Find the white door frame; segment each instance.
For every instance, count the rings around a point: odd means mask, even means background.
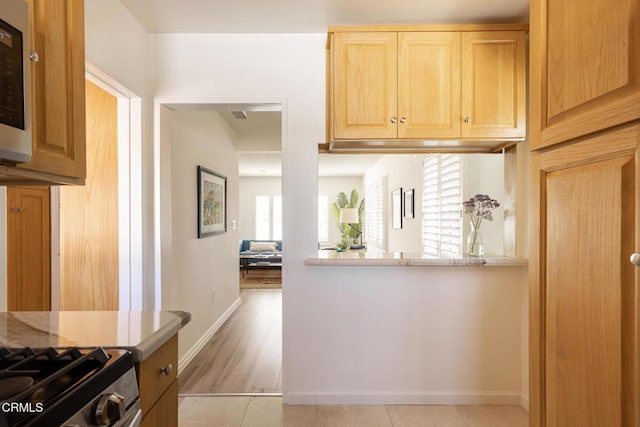
[[[125,87],[91,63],[86,61],[86,79],[113,95],[117,98],[118,148],[119,264],[119,310],[142,310],[143,305],[142,222],[142,101],[139,96]],[[59,310],[59,236],[60,232],[59,213],[60,192],[58,186],[51,186],[51,310]]]

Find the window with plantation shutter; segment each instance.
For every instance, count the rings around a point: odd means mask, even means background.
[[[384,231],[383,208],[383,181],[379,180],[368,186],[365,190],[365,213],[364,217],[365,227],[364,233],[366,244],[376,246],[380,248],[384,248]]]
[[[462,215],[461,160],[460,155],[440,154],[426,156],[423,162],[422,230],[423,236],[423,252],[430,255],[441,256],[462,256]]]
[[[255,239],[262,240],[270,240],[268,239],[278,240],[282,240],[282,200],[281,196],[258,195],[255,199]]]

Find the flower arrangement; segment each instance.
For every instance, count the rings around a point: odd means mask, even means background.
[[[471,221],[471,232],[468,237],[467,242],[467,248],[470,256],[482,256],[484,253],[484,246],[479,235],[479,230],[482,220],[485,219],[491,221],[493,220],[492,211],[493,210],[500,206],[499,202],[487,195],[477,194],[475,196],[463,203],[465,213],[470,215]]]

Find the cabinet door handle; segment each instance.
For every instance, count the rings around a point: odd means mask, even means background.
[[[173,367],[172,364],[168,364],[167,366],[161,368],[160,371],[160,372],[165,374],[166,376],[170,376],[173,371]]]
[[[11,212],[17,213],[21,213],[25,211],[24,210],[23,208],[10,208]]]
[[[39,62],[39,56],[37,52],[35,51],[31,51],[29,57],[32,62],[37,63]]]
[[[407,118],[403,116],[403,117],[400,118],[400,122],[403,123],[405,123],[407,119]]]
[[[396,117],[392,117],[390,121],[392,122],[390,123],[395,123],[393,124],[397,123],[397,119]]]
[[[636,252],[630,255],[630,261],[634,266],[639,267],[640,265],[640,253]]]
[[[470,116],[466,116],[464,119],[465,124],[466,123],[470,123],[471,122],[471,118]]]

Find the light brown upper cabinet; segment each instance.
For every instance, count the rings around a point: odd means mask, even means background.
[[[328,47],[328,141],[345,140],[419,140],[518,141],[524,139],[526,130],[526,26],[505,25],[501,26],[459,25],[455,26],[416,26],[401,32],[404,27],[366,27],[361,31],[355,31],[359,27],[330,27]],[[511,31],[497,31],[498,27]]]
[[[397,138],[455,138],[460,136],[460,44],[461,34],[454,32],[403,32],[398,34],[398,110],[399,116],[397,134]]]
[[[397,134],[397,118],[393,115],[397,108],[397,33],[382,32],[380,33],[340,33],[335,35],[333,82],[334,131],[336,138],[395,138]]]
[[[521,138],[525,136],[526,108],[526,67],[525,32],[467,32],[462,35],[462,138]]]
[[[28,163],[20,164],[16,167],[3,167],[0,171],[0,182],[29,184],[38,183],[56,183],[83,184],[86,173],[85,162],[86,158],[85,149],[86,128],[85,121],[85,68],[84,35],[84,0],[49,1],[43,0],[27,0],[30,6],[31,36],[31,51],[37,53],[37,60],[32,59],[31,65],[32,87],[32,112],[33,128],[32,158]]]
[[[541,132],[541,138],[532,142],[531,148],[535,149],[548,146],[605,129],[640,118],[640,19],[637,0],[607,0],[582,2],[576,12],[575,3],[565,0],[531,2],[531,67],[530,76],[532,97],[531,108],[532,129]]]

